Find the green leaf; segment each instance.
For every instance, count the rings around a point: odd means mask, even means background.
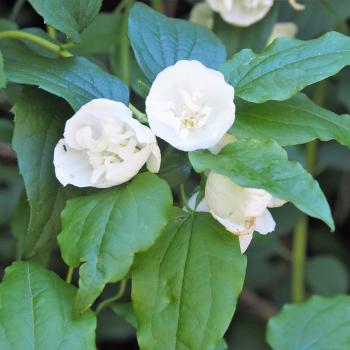
[[[331,256],[317,256],[308,259],[306,263],[305,275],[306,281],[308,285],[314,293],[326,296],[330,296],[347,292],[349,288],[349,277],[347,269],[341,261],[335,257]]]
[[[76,311],[81,312],[85,311],[101,293],[106,283],[119,281],[127,274],[133,262],[135,253],[148,249],[154,242],[167,222],[172,202],[170,189],[166,183],[155,175],[148,173],[144,173],[135,177],[131,183],[105,190],[92,195],[69,200],[62,214],[62,224],[63,228],[58,238],[63,258],[67,265],[77,267],[83,262],[79,271],[80,276],[79,285],[75,307]]]
[[[129,95],[127,86],[119,79],[105,72],[88,60],[82,57],[62,58],[53,59],[51,58],[40,56],[23,44],[19,43],[8,42],[3,48],[3,52],[5,61],[5,70],[8,80],[16,83],[23,84],[36,85],[45,90],[53,94],[63,98],[76,110],[89,101],[96,98],[105,98],[122,102],[127,105]]]
[[[121,28],[121,17],[120,13],[100,13],[81,35],[81,43],[75,47],[78,51],[78,52],[89,55],[89,54],[104,53],[108,52],[118,39]]]
[[[0,89],[6,86],[6,78],[5,74],[4,67],[3,57],[1,51],[0,52]]]
[[[91,350],[95,349],[95,337],[96,319],[94,313],[89,311],[79,318],[73,319],[72,314],[72,305],[76,291],[75,287],[64,282],[54,273],[36,264],[28,262],[16,262],[6,269],[4,278],[0,286],[0,296],[1,300],[0,313],[0,346],[2,350],[14,350],[33,349],[37,350],[58,349]]]
[[[346,65],[350,64],[350,38],[336,32],[330,32],[317,39],[307,41],[303,41],[291,38],[280,38],[276,40],[270,45],[260,54],[256,54],[249,49],[243,50],[237,54],[231,59],[221,66],[221,69],[229,83],[235,87],[236,95],[248,101],[259,103],[271,100],[286,100],[300,91],[305,87],[334,75],[342,69]]]
[[[169,18],[141,3],[136,3],[131,9],[129,17],[129,36],[135,55],[140,67],[150,81],[153,81],[159,72],[181,60],[197,60],[203,63],[207,67],[215,69],[226,59],[226,52],[225,48],[218,38],[208,29],[194,23],[178,19]]]
[[[350,116],[341,116],[320,107],[311,101],[307,96],[300,94],[286,101],[271,101],[260,104],[256,104],[240,101],[237,104],[236,120],[229,132],[238,137],[251,137],[261,139],[273,139],[283,146],[293,145],[305,143],[315,139],[319,139],[323,141],[328,141],[333,139],[344,145],[350,147]]]
[[[102,0],[86,0],[82,1],[78,0],[28,0],[38,14],[39,13],[44,19],[45,23],[59,30],[64,33],[75,42],[80,42],[80,33],[91,23],[98,13],[102,4]]]
[[[133,307],[131,303],[114,303],[110,305],[110,307],[113,312],[126,321],[135,328],[137,328],[137,322],[135,314]]]
[[[13,147],[17,154],[19,168],[23,177],[30,206],[30,220],[28,230],[23,244],[25,257],[31,257],[42,252],[47,253],[54,242],[56,236],[60,229],[60,212],[64,205],[65,196],[54,174],[53,157],[54,149],[63,132],[65,119],[72,114],[70,107],[61,99],[34,88],[26,88],[13,109],[15,116],[15,126],[13,142]]]
[[[314,296],[304,303],[284,306],[281,312],[269,321],[267,331],[267,341],[273,350],[331,350],[344,350],[349,348],[350,340],[350,321],[349,317],[350,311],[350,296],[344,295],[340,295],[333,298],[327,298],[318,296]]]
[[[273,26],[276,20],[277,14],[277,6],[274,6],[262,20],[248,27],[236,27],[224,21],[219,14],[215,14],[215,21],[213,30],[226,46],[228,57],[241,50],[248,47],[254,51],[259,51],[263,50],[272,31]]]
[[[234,313],[238,296],[243,286],[246,264],[246,257],[240,253],[238,238],[229,233],[208,214],[204,213],[197,213],[192,216],[181,214],[172,220],[166,228],[156,243],[149,251],[136,256],[132,276],[132,300],[138,323],[138,341],[141,349],[162,349],[173,350],[177,349],[206,350],[213,350],[221,341]]]
[[[288,161],[287,152],[275,142],[270,140],[242,139],[232,144],[226,145],[218,155],[214,155],[207,151],[198,151],[190,153],[190,160],[192,164],[197,172],[202,172],[209,169],[228,177],[233,181],[243,187],[261,188],[266,190],[276,197],[292,202],[297,208],[311,216],[321,219],[334,231],[334,225],[328,203],[316,180],[297,162]]]

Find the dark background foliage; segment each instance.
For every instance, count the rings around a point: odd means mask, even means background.
[[[291,301],[291,264],[292,234],[300,214],[291,204],[273,211],[277,224],[277,231],[267,237],[257,236],[248,251],[249,260],[245,288],[239,300],[238,308],[233,321],[226,335],[230,349],[245,350],[262,350],[268,348],[264,339],[266,320],[283,305]],[[306,285],[308,294],[318,294],[328,296],[349,292],[350,264],[350,241],[349,237],[350,225],[350,150],[333,142],[319,144],[314,172],[330,203],[337,228],[334,233],[330,233],[328,228],[319,221],[311,219],[309,225],[306,271]],[[0,147],[0,274],[15,259],[16,253],[15,240],[11,232],[11,218],[23,190],[23,184],[17,169],[15,156],[8,144],[1,142]],[[300,25],[298,37],[310,39],[317,36],[328,30],[336,29],[343,32],[349,30],[343,14],[327,13],[322,17],[324,0],[306,1],[307,6],[320,15],[309,18],[310,24],[305,26],[305,13],[296,13],[287,8],[285,1],[281,1],[280,17],[284,20],[294,20]],[[99,349],[137,349],[134,330],[130,325],[110,310],[105,310],[98,319],[97,343]],[[350,70],[346,69],[325,83],[325,95],[322,104],[329,109],[341,114],[350,113]],[[20,27],[45,27],[41,17],[36,14],[27,2],[17,14],[13,12],[15,0],[0,0],[0,17],[14,19]],[[12,119],[11,108],[20,88],[9,84],[5,91],[0,92],[0,114],[3,119]],[[164,2],[165,13],[179,18],[187,17],[194,1],[172,0]],[[112,39],[109,51],[90,56],[105,69],[118,74],[112,64],[116,59],[113,48],[115,44]],[[179,177],[188,175],[188,167],[183,159],[177,159],[179,165],[175,172],[171,170],[166,175],[173,182]],[[50,259],[50,267],[64,277],[66,269],[56,249]],[[304,162],[306,149],[302,146],[288,148],[290,158]],[[102,12],[112,12],[118,4],[119,0],[104,0]],[[103,297],[115,294],[116,286],[108,286]],[[189,189],[197,178],[193,173],[189,180]],[[306,91],[312,98],[315,94],[314,89],[310,88]],[[116,43],[120,33],[115,32]]]

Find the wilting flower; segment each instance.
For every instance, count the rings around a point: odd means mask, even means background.
[[[283,205],[285,201],[275,198],[265,190],[259,189],[241,187],[226,177],[210,171],[205,188],[205,197],[199,204],[196,209],[198,211],[206,211],[211,213],[215,219],[221,223],[226,229],[239,237],[240,246],[242,254],[247,249],[253,237],[253,232],[256,231],[264,235],[275,230],[275,222],[271,214],[267,208],[279,207]],[[194,208],[195,197],[192,197],[189,202],[191,208]]]
[[[270,9],[273,5],[274,0],[207,0],[207,2],[212,9],[220,14],[223,19],[227,22],[236,26],[244,27],[249,26],[257,22],[263,18],[268,13]]]
[[[224,77],[220,72],[206,67],[201,62],[181,60],[159,73],[152,85],[150,92],[146,100],[146,111],[150,127],[154,133],[177,149],[185,151],[190,151],[209,148],[217,144],[235,120],[234,89],[224,81]]]
[[[273,28],[272,32],[268,40],[268,44],[272,43],[276,38],[283,37],[295,37],[297,33],[298,29],[297,25],[295,23],[291,22],[279,22],[281,23],[276,23]]]
[[[122,103],[106,99],[95,99],[85,105],[71,118],[65,123],[64,138],[59,141],[54,152],[54,163],[56,176],[63,185],[71,184],[80,187],[93,187],[104,188],[114,186],[126,182],[138,173],[142,166],[146,163],[148,170],[152,172],[158,172],[160,165],[160,151],[155,136],[148,127],[141,124],[132,117],[132,112]]]

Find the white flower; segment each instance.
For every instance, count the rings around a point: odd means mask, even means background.
[[[268,44],[272,43],[276,38],[283,37],[295,37],[297,33],[298,29],[297,25],[295,23],[291,22],[281,22],[275,24],[268,40]]]
[[[239,237],[240,248],[242,253],[247,249],[253,237],[253,232],[256,231],[264,235],[275,230],[275,222],[267,208],[278,207],[284,205],[285,201],[275,198],[265,190],[259,189],[241,187],[226,177],[210,171],[205,188],[205,197],[197,206],[196,211],[210,212],[216,220],[222,224],[226,229]],[[188,203],[191,209],[195,208],[196,199],[197,193],[189,199]]]
[[[146,100],[146,111],[150,127],[156,135],[171,144],[174,148],[185,151],[190,151],[209,148],[218,143],[225,133],[232,125],[235,119],[234,88],[225,82],[224,77],[220,72],[206,67],[201,62],[181,60],[159,73],[152,85],[150,92]]]
[[[86,104],[71,118],[65,123],[64,138],[59,141],[54,152],[54,161],[56,176],[63,185],[71,184],[80,187],[90,187],[104,188],[114,186],[126,182],[138,173],[142,166],[146,163],[149,171],[158,172],[160,165],[160,153],[155,136],[148,127],[141,124],[132,117],[132,112],[123,103],[105,99],[95,99]]]
[[[274,0],[207,0],[207,2],[212,9],[220,14],[223,19],[227,22],[236,26],[244,27],[249,26],[257,22],[263,18],[268,13],[270,9],[273,5]]]

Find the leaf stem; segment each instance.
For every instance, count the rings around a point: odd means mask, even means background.
[[[24,5],[26,1],[27,0],[17,0],[14,5],[12,9],[12,10],[11,14],[9,18],[10,20],[15,21],[19,13]]]
[[[48,36],[52,39],[56,39],[56,29],[53,27],[49,25],[47,25],[47,30]]]
[[[106,299],[100,303],[97,307],[95,312],[97,316],[106,306],[107,306],[112,303],[118,301],[124,294],[127,284],[127,278],[123,278],[125,279],[121,280],[119,290],[117,294],[113,297]]]
[[[74,267],[69,267],[67,273],[66,278],[66,282],[70,284],[72,281],[74,271]]]
[[[304,301],[305,292],[304,271],[306,258],[307,244],[308,221],[309,221],[307,216],[303,214],[298,221],[294,233],[293,241],[292,264],[292,300],[297,303]],[[306,146],[306,170],[312,174],[314,172],[316,160],[318,144],[317,140],[309,142]],[[323,81],[317,85],[314,97],[314,101],[321,106],[323,105],[326,93],[326,83]]]
[[[165,12],[164,11],[164,8],[162,0],[151,0],[151,5],[153,9],[161,13]]]
[[[188,203],[188,201],[185,191],[184,186],[182,183],[180,186],[180,194],[181,200],[183,204],[188,211],[189,213],[193,213],[193,211],[190,207]]]
[[[70,57],[73,55],[58,45],[54,44],[47,40],[33,34],[17,30],[10,30],[8,31],[4,31],[0,32],[0,40],[3,39],[10,39],[25,40],[30,41],[39,45],[43,47],[52,52],[53,52],[62,57]]]
[[[144,124],[146,124],[148,121],[146,114],[143,113],[136,108],[133,104],[129,103],[129,107],[133,114],[137,120]]]

